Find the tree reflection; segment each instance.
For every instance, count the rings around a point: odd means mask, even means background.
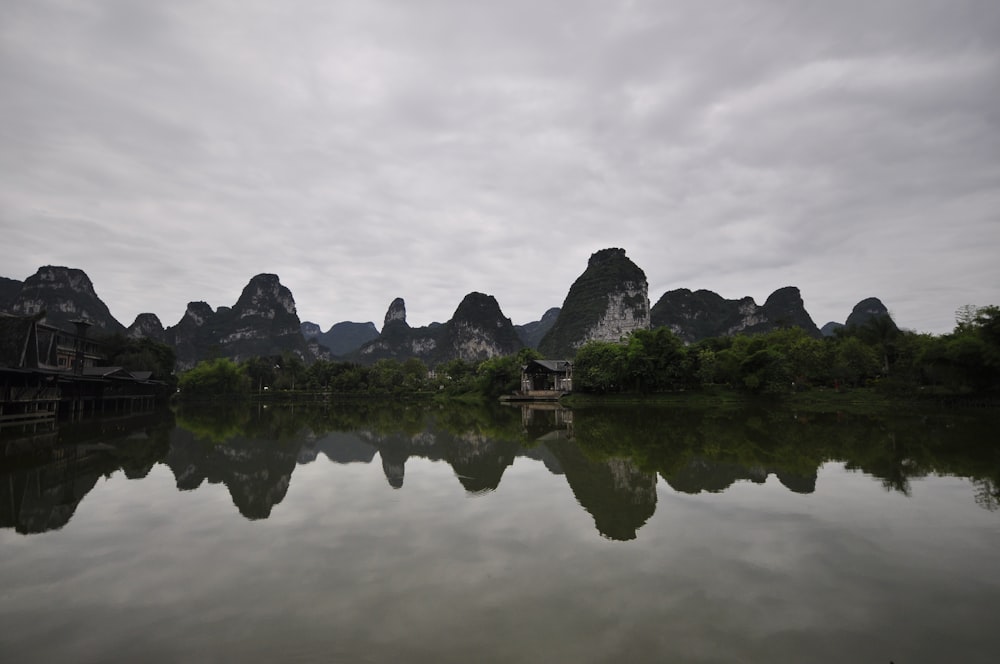
[[[975,503],[992,512],[1000,507],[1000,452],[994,444],[995,418],[992,414],[950,414],[888,417],[800,413],[784,410],[720,410],[626,406],[576,409],[389,403],[367,402],[281,407],[260,405],[205,409],[186,407],[176,413],[176,427],[170,414],[127,426],[111,420],[53,432],[43,454],[8,456],[0,466],[0,526],[31,534],[63,527],[99,478],[120,470],[131,479],[143,478],[156,463],[164,463],[173,472],[178,490],[195,490],[206,482],[225,484],[239,513],[248,519],[267,519],[289,491],[296,465],[315,462],[321,454],[330,462],[371,464],[377,455],[389,487],[402,490],[409,458],[447,463],[467,494],[494,492],[516,458],[540,462],[553,476],[563,475],[579,503],[592,517],[600,535],[617,540],[632,540],[657,509],[657,475],[674,491],[691,494],[724,492],[736,482],[764,483],[771,475],[793,493],[814,493],[820,465],[833,460],[876,478],[887,490],[910,495],[912,480],[935,472],[972,479]]]

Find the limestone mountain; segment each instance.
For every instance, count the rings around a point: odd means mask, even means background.
[[[406,321],[405,301],[401,298],[396,298],[391,302],[384,319],[383,327],[379,337],[364,344],[351,356],[364,363],[372,363],[381,359],[404,360],[414,356],[428,363],[437,347],[440,329],[427,327],[419,328],[411,328]]]
[[[894,329],[896,327],[888,310],[882,302],[877,297],[869,297],[857,303],[848,317],[845,324],[848,327],[861,327],[868,323],[870,320],[884,317],[888,318]]]
[[[366,343],[379,337],[379,331],[372,322],[362,323],[346,321],[334,324],[326,333],[322,332],[320,326],[311,322],[302,322],[301,331],[306,340],[313,338],[328,349],[335,356],[345,356],[357,350]]]
[[[475,363],[493,357],[515,354],[523,345],[516,332],[510,319],[504,316],[496,300],[493,296],[473,291],[464,297],[449,322],[442,326],[441,342],[437,354],[438,362],[457,358]]]
[[[281,284],[276,274],[258,274],[252,278],[233,307],[220,307],[214,311],[206,302],[191,302],[181,320],[165,332],[166,341],[176,348],[179,368],[189,368],[201,360],[217,355],[239,361],[256,356],[278,355],[289,350],[304,359],[312,356],[300,329],[300,324],[291,292]]]
[[[585,271],[572,285],[553,325],[539,342],[538,350],[548,358],[572,357],[580,346],[591,340],[616,341],[637,329],[648,329],[650,325],[650,312],[647,281],[644,272],[629,259],[622,248],[611,248],[598,251],[591,256]]]
[[[135,339],[148,338],[162,343],[165,339],[165,330],[159,318],[154,313],[140,313],[126,331],[127,337]]]
[[[841,323],[833,321],[827,323],[820,329],[823,336],[834,336],[838,330],[851,327],[861,327],[867,324],[870,320],[885,317],[893,329],[898,329],[885,305],[877,297],[869,297],[856,304],[845,323]]]
[[[539,343],[546,333],[551,329],[559,315],[560,308],[556,307],[547,310],[543,315],[540,320],[521,325],[515,325],[515,330],[524,346],[535,349],[537,349]]]
[[[87,319],[93,326],[93,333],[124,333],[125,327],[112,316],[107,306],[97,295],[90,279],[82,270],[58,266],[43,266],[33,275],[24,281],[20,289],[10,302],[7,311],[19,315],[33,315],[44,311],[46,322],[65,329],[73,330],[72,320]],[[5,284],[5,290],[13,288],[10,284]]]
[[[705,338],[743,334],[759,334],[790,326],[800,327],[815,338],[822,335],[805,309],[799,290],[794,287],[784,287],[773,292],[761,307],[750,296],[736,300],[728,300],[711,291],[705,290],[691,291],[687,289],[678,289],[666,292],[651,309],[652,327],[667,327],[685,342],[692,343]]]
[[[372,363],[380,359],[404,360],[413,357],[420,359],[431,366],[454,359],[477,361],[496,356],[516,353],[523,346],[510,320],[504,317],[494,296],[473,292],[465,297],[447,323],[412,329],[406,321],[405,302],[400,298],[395,299],[388,309],[382,331],[378,338],[363,345],[353,357],[365,363]]]

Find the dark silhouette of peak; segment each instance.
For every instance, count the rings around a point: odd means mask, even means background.
[[[531,322],[523,325],[516,325],[515,329],[522,342],[526,347],[533,348],[537,348],[539,343],[544,336],[551,328],[557,319],[560,312],[560,308],[554,307],[547,310],[543,315],[540,320]]]
[[[667,327],[689,344],[707,338],[740,334],[759,334],[786,327],[800,327],[815,338],[822,335],[806,311],[798,288],[790,286],[778,289],[769,296],[763,306],[758,306],[752,298],[746,297],[736,300],[728,300],[711,291],[705,290],[691,291],[687,289],[675,289],[664,294],[651,309],[652,327]]]
[[[869,297],[857,303],[848,317],[846,323],[846,327],[862,327],[871,320],[886,317],[894,329],[896,327],[887,308],[877,297]]]

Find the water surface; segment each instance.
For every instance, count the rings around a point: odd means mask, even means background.
[[[800,414],[782,411],[715,413],[682,409],[618,408],[569,411],[352,405],[318,408],[216,408],[60,429],[40,437],[48,452],[7,458],[0,467],[0,661],[600,662],[619,661],[730,662],[993,662],[1000,646],[994,619],[1000,609],[1000,462],[994,413],[935,414],[894,418]]]

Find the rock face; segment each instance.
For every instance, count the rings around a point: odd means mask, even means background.
[[[712,291],[680,289],[667,291],[651,309],[651,319],[653,327],[667,327],[685,342],[692,343],[705,338],[746,334],[759,334],[790,326],[802,327],[809,335],[819,338],[821,334],[805,309],[799,290],[794,287],[786,287],[777,290],[770,295],[763,306],[758,306],[752,298],[746,297],[739,300],[727,300]]]
[[[73,329],[72,320],[83,318],[93,323],[93,333],[120,333],[125,331],[124,326],[113,317],[105,304],[97,295],[90,279],[82,270],[56,266],[44,266],[26,280],[9,305],[9,312],[19,315],[33,315],[44,311],[46,322],[69,331]]]
[[[5,277],[0,277],[0,312],[8,312],[15,301],[23,286],[23,282]]]
[[[142,313],[137,316],[135,320],[126,330],[126,335],[130,338],[137,339],[148,338],[162,343],[165,339],[165,331],[159,318],[154,313]]]
[[[515,353],[523,346],[510,320],[505,317],[493,296],[473,292],[466,296],[447,323],[412,329],[406,322],[405,303],[400,297],[392,302],[385,317],[385,324],[378,338],[363,345],[353,357],[365,363],[372,363],[380,359],[404,360],[413,357],[420,359],[431,366],[454,359],[461,359],[472,362]]]
[[[291,292],[281,284],[276,274],[259,274],[252,278],[233,307],[220,307],[215,311],[205,302],[189,302],[186,312],[178,324],[166,330],[165,340],[176,348],[179,369],[189,368],[201,360],[216,354],[238,361],[257,356],[277,355],[290,350],[304,360],[312,356],[300,331],[300,324]]]
[[[536,349],[541,340],[554,324],[560,312],[560,308],[555,307],[547,310],[539,321],[535,321],[522,325],[515,325],[515,330],[524,346],[531,348]]]
[[[650,312],[647,281],[644,272],[627,257],[623,249],[611,248],[598,251],[590,257],[587,269],[573,284],[553,325],[539,343],[538,350],[548,358],[572,357],[580,346],[591,340],[616,341],[636,330],[650,328]]]
[[[357,350],[366,343],[379,337],[378,330],[373,323],[341,322],[335,324],[324,334],[318,324],[304,321],[301,326],[302,335],[308,340],[313,338],[320,344],[328,349],[333,356],[346,356]]]
[[[380,359],[389,359],[404,360],[414,356],[427,362],[435,353],[438,341],[438,330],[429,328],[411,328],[406,321],[405,303],[402,298],[396,298],[391,303],[385,317],[382,331],[378,338],[362,345],[352,357],[364,363],[373,363]]]
[[[472,362],[476,362],[498,356],[514,354],[521,348],[522,344],[509,318],[504,316],[495,297],[481,293],[474,292],[467,295],[459,305],[450,321],[444,325],[438,354],[439,360],[460,359]]]

